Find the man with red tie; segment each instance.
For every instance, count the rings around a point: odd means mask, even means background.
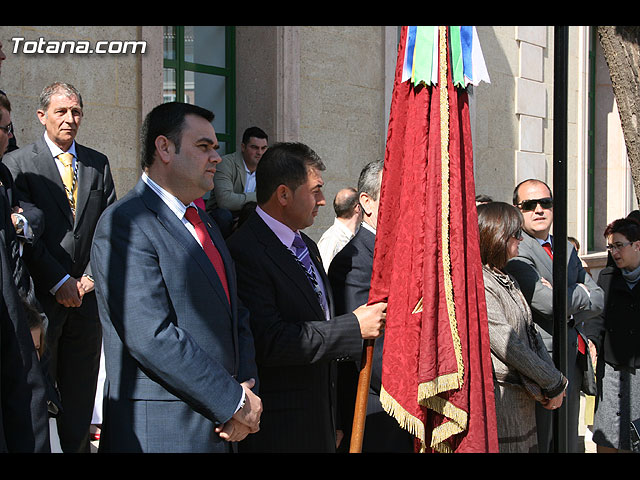
[[[104,407],[100,452],[230,452],[234,443],[258,431],[262,406],[260,398],[253,392],[257,379],[253,342],[248,323],[248,312],[238,304],[234,266],[218,227],[207,213],[195,205],[194,201],[213,188],[213,177],[220,160],[216,135],[212,125],[213,113],[196,106],[179,103],[161,104],[149,113],[143,126],[142,176],[137,185],[121,200],[105,211],[97,227],[92,252],[99,310],[103,328],[106,375]]]
[[[527,179],[515,187],[513,198],[513,203],[523,214],[523,238],[519,246],[519,254],[507,264],[506,269],[517,281],[532,310],[533,318],[548,350],[552,353],[553,315],[553,237],[550,233],[553,221],[553,198],[550,188],[541,180]],[[573,246],[567,241],[568,254],[567,277],[567,311],[568,371],[566,375],[569,380],[567,392],[568,438],[568,450],[572,453],[578,452],[578,427],[580,396],[583,375],[590,346],[583,332],[583,324],[600,313],[604,304],[603,292],[583,267]],[[552,412],[538,406],[536,410],[539,452],[544,453],[552,451]]]

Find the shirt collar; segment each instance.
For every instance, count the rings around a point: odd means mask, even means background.
[[[44,135],[44,139],[53,157],[56,158],[60,154],[65,152],[50,139],[45,130]],[[76,151],[75,139],[66,153],[70,153],[74,155],[74,159],[77,158]]]
[[[154,181],[143,171],[141,178],[149,188],[157,194],[169,208],[179,219],[183,219],[187,209],[190,206],[196,206],[194,202],[192,202],[188,205],[184,205],[177,197],[167,191]]]
[[[257,205],[256,212],[278,238],[285,247],[291,249],[295,237],[299,232],[294,231],[283,223],[273,218]]]
[[[550,243],[548,244],[553,245],[552,239],[552,235],[549,234],[547,238],[545,239],[540,239],[537,237],[533,237],[538,241],[540,245],[544,245],[546,243]]]
[[[361,226],[373,233],[375,235],[377,230],[366,222],[362,221]]]

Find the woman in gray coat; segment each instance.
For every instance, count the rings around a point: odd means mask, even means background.
[[[557,409],[562,403],[567,380],[554,365],[532,320],[531,311],[515,280],[502,270],[507,261],[517,255],[522,232],[522,215],[514,206],[501,202],[493,202],[478,206],[480,245],[488,318],[491,353],[494,375],[494,386],[499,446],[500,452],[537,452],[537,442],[535,412],[535,401],[541,402],[546,409]]]

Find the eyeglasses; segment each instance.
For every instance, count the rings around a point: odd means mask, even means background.
[[[550,197],[545,197],[545,198],[525,200],[517,204],[522,211],[531,211],[535,210],[538,204],[544,209],[549,209],[553,207],[553,199]]]
[[[7,134],[11,133],[12,135],[13,133],[13,128],[12,123],[7,124],[9,125],[4,126],[0,126],[0,130],[4,131]]]
[[[609,252],[618,251],[627,246],[633,243],[634,242],[628,241],[630,242],[618,242],[614,244],[608,244],[606,247]]]

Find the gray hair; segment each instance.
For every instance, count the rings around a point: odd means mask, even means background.
[[[358,189],[359,193],[366,193],[374,200],[378,200],[380,189],[380,174],[383,170],[384,163],[383,160],[376,160],[365,165],[360,174],[358,184]]]
[[[41,93],[39,98],[40,108],[42,111],[47,112],[52,96],[57,94],[61,94],[70,97],[76,97],[81,108],[83,108],[82,98],[78,90],[73,85],[62,82],[56,82],[45,87]]]

